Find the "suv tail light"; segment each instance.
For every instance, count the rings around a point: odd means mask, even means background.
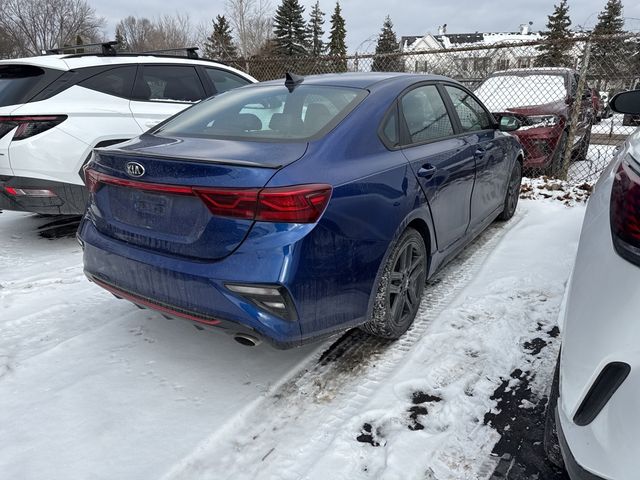
[[[639,168],[634,166],[626,160],[622,160],[616,172],[611,195],[610,216],[612,235],[614,247],[617,253],[628,261],[640,266],[640,177]]]
[[[0,139],[17,127],[12,140],[15,141],[25,139],[43,132],[52,128],[67,119],[67,115],[42,115],[38,116],[0,116]]]
[[[97,172],[90,168],[85,168],[86,184],[90,192],[94,193],[99,190],[101,184],[108,184],[139,189],[139,190],[178,195],[192,195],[200,198],[213,215],[268,222],[297,223],[314,223],[319,219],[328,204],[332,191],[332,186],[323,184],[310,184],[270,188],[210,188],[159,184],[119,178]]]

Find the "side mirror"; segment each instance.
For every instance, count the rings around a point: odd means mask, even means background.
[[[522,124],[520,120],[516,117],[511,115],[504,115],[500,117],[499,124],[499,130],[506,132],[514,131],[520,128]]]
[[[612,110],[618,113],[636,115],[640,114],[640,90],[634,90],[616,94],[611,100],[609,104]]]

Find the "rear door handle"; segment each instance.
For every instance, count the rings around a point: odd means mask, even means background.
[[[436,167],[430,164],[425,164],[417,171],[417,176],[423,178],[431,178],[435,173],[437,169]]]

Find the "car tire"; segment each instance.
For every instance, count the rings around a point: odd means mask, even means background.
[[[501,221],[506,221],[513,217],[516,210],[519,198],[522,178],[522,168],[520,162],[516,160],[512,169],[505,195],[502,212],[498,215],[497,219]]]
[[[582,139],[579,146],[574,155],[574,160],[579,161],[587,160],[587,156],[590,143],[591,135],[591,124]]]
[[[555,415],[559,393],[559,380],[560,356],[558,356],[553,380],[546,411],[544,438],[543,441],[545,453],[550,462],[561,469],[564,469],[564,461],[560,447],[557,430],[556,419]]]
[[[556,146],[551,162],[547,170],[547,174],[552,177],[556,177],[562,172],[563,168],[562,161],[564,152],[566,147],[567,141],[568,136],[566,130],[562,135]]]
[[[371,335],[388,339],[396,339],[406,332],[413,322],[418,310],[425,286],[428,262],[428,256],[424,240],[419,232],[412,228],[407,228],[395,245],[386,262],[374,293],[375,296],[371,319],[359,328]]]

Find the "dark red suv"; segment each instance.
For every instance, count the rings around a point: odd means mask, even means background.
[[[586,158],[589,145],[593,118],[593,107],[590,88],[585,87],[585,92],[580,99],[576,99],[579,75],[576,71],[565,68],[535,68],[531,69],[515,69],[496,72],[488,77],[476,90],[475,94],[490,110],[498,115],[508,113],[517,116],[522,122],[521,128],[513,133],[521,140],[525,153],[524,167],[553,175],[560,171],[562,166],[562,157],[568,138],[570,120],[574,108],[581,105],[576,127],[572,153],[572,159],[581,160]]]

